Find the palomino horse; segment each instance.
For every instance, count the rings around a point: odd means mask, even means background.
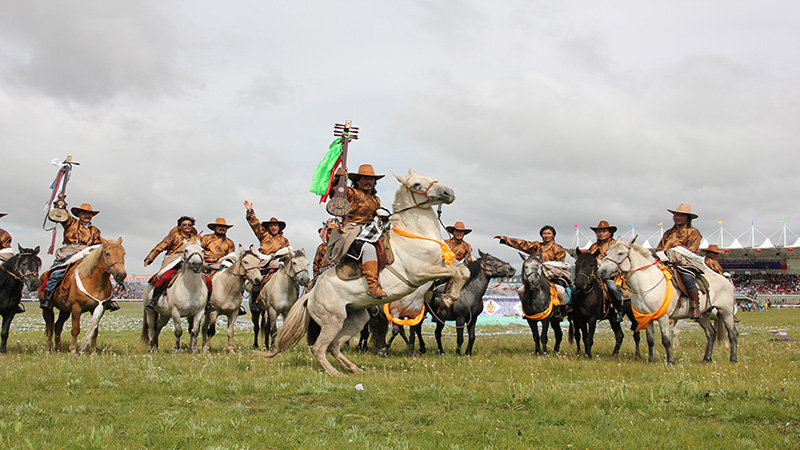
[[[558,353],[562,339],[562,331],[560,325],[560,320],[557,316],[557,308],[553,303],[553,292],[551,292],[551,284],[544,272],[544,265],[536,255],[526,256],[519,254],[524,259],[522,276],[524,288],[520,294],[520,298],[524,317],[526,318],[534,338],[536,354],[547,354],[547,344],[548,340],[547,333],[548,328],[555,319],[552,327],[555,339],[554,352]],[[541,338],[538,327],[540,321],[542,325]]]
[[[93,250],[83,259],[68,269],[59,286],[53,294],[53,309],[43,309],[49,351],[53,352],[53,340],[55,335],[55,349],[60,351],[63,326],[68,317],[72,318],[72,337],[69,349],[72,354],[77,354],[77,337],[80,331],[81,314],[92,311],[92,318],[81,345],[81,352],[85,350],[91,337],[90,354],[95,354],[99,322],[105,311],[104,303],[112,298],[112,286],[110,275],[119,284],[123,283],[127,275],[124,265],[125,252],[121,237],[116,241],[102,240],[102,244]],[[54,324],[54,308],[59,309],[59,315]],[[39,289],[39,298],[43,298],[44,292]],[[44,282],[43,275],[39,282]]]
[[[284,319],[298,298],[297,286],[308,286],[310,279],[308,269],[309,261],[305,254],[305,249],[290,251],[280,257],[278,270],[272,274],[266,282],[262,285],[258,299],[260,308],[266,313],[267,319],[263,330],[265,347],[270,348],[270,337],[272,337],[273,345],[277,334],[277,318],[280,314]]]
[[[260,283],[262,278],[259,265],[261,259],[256,253],[253,245],[246,251],[239,245],[239,256],[231,266],[220,270],[213,275],[212,280],[213,287],[211,301],[216,309],[206,314],[202,325],[203,351],[207,354],[209,350],[211,338],[215,335],[217,318],[221,315],[226,316],[228,321],[227,334],[228,339],[226,348],[229,354],[234,354],[233,342],[235,325],[235,321],[239,313],[239,308],[242,302],[242,288],[247,280],[256,283]]]
[[[680,290],[675,289],[666,270],[657,266],[658,262],[649,251],[634,243],[635,237],[628,242],[620,241],[611,246],[598,269],[598,275],[603,278],[610,278],[619,273],[623,274],[632,292],[632,306],[636,314],[640,327],[646,326],[650,362],[654,362],[654,328],[653,321],[658,321],[661,331],[662,343],[665,348],[668,364],[674,363],[671,345],[669,319],[680,319],[690,317],[690,300],[681,294]],[[703,362],[711,362],[715,338],[717,332],[710,322],[710,318],[716,310],[717,320],[722,322],[726,328],[730,345],[730,362],[737,362],[737,352],[738,332],[735,327],[734,319],[735,305],[733,285],[724,277],[709,269],[703,273],[709,284],[709,296],[701,295],[700,308],[703,314],[698,322],[706,333],[707,341]]]
[[[41,266],[41,259],[37,256],[40,250],[38,246],[34,249],[29,249],[18,246],[19,252],[0,266],[0,314],[3,318],[2,329],[0,336],[0,353],[4,354],[7,350],[7,343],[11,323],[18,309],[20,303],[23,285],[27,287],[29,291],[34,292],[40,287],[39,270]]]
[[[449,264],[452,253],[443,241],[436,214],[431,207],[435,205],[452,203],[456,199],[452,189],[428,177],[419,175],[410,169],[408,176],[394,176],[402,184],[396,192],[393,207],[395,211],[391,219],[394,227],[389,233],[395,261],[379,273],[381,285],[388,295],[382,299],[375,299],[367,293],[367,286],[364,278],[346,281],[339,279],[335,270],[324,271],[318,278],[313,288],[294,305],[281,328],[276,350],[266,355],[271,357],[297,343],[307,331],[312,319],[319,326],[318,333],[309,334],[312,353],[328,374],[342,376],[326,358],[328,352],[350,372],[359,372],[363,371],[340,353],[340,347],[353,336],[361,331],[369,316],[365,308],[391,302],[409,294],[428,281],[449,277],[454,278],[451,292],[444,295],[445,306],[450,306],[458,297],[462,287],[469,275],[465,267],[454,267]]]
[[[166,291],[159,298],[155,309],[144,307],[144,317],[141,337],[142,343],[149,343],[150,352],[158,348],[158,338],[161,330],[171,318],[174,324],[174,332],[176,339],[174,349],[175,354],[180,351],[180,339],[182,334],[181,317],[187,317],[189,326],[190,338],[190,348],[193,353],[197,353],[197,339],[207,300],[208,288],[203,273],[204,262],[203,255],[203,249],[198,239],[188,241],[184,240],[184,250],[182,256],[182,265],[179,271],[175,275]],[[145,306],[152,296],[153,285],[148,285],[145,291],[143,302]]]
[[[624,334],[620,323],[609,320],[614,312],[606,303],[603,288],[603,281],[597,277],[597,254],[582,251],[578,248],[576,252],[574,291],[572,297],[572,311],[570,315],[577,345],[577,353],[581,354],[581,336],[584,344],[584,353],[587,358],[592,358],[592,351],[597,322],[601,320],[608,320],[615,336],[615,346],[611,356],[618,356],[624,338]],[[640,357],[639,345],[640,341],[640,331],[634,331],[634,337],[636,356]],[[622,314],[628,314],[624,310]],[[633,318],[631,312],[629,318]],[[632,320],[634,327],[636,322]]]

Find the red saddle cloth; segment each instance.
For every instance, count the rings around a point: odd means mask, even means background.
[[[153,275],[148,282],[158,288],[163,288],[169,285],[170,282],[179,269],[175,268],[166,271],[160,276],[157,274]],[[204,279],[207,285],[209,293],[213,292],[212,291],[212,282],[209,276],[205,274],[203,274]]]

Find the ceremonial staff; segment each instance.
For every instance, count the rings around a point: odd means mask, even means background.
[[[326,206],[327,213],[341,218],[343,223],[351,207],[347,199],[346,176],[341,176],[334,188],[330,189],[337,170],[341,166],[347,173],[347,164],[348,146],[351,140],[358,139],[358,128],[352,126],[351,120],[347,120],[344,124],[335,123],[334,132],[336,139],[330,144],[328,152],[316,168],[310,191],[321,196],[320,202],[325,202],[329,194],[331,195]]]
[[[56,158],[51,161],[53,165],[60,167],[54,180],[51,186],[51,195],[46,205],[46,209],[47,213],[43,223],[43,230],[52,232],[51,244],[48,250],[48,254],[53,254],[57,235],[56,227],[47,228],[47,221],[48,217],[52,222],[62,223],[68,220],[69,214],[66,209],[67,205],[66,200],[66,188],[71,175],[72,166],[81,164],[74,161],[69,154],[63,162]]]

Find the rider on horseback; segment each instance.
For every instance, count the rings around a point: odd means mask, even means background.
[[[377,181],[385,175],[375,175],[372,165],[364,164],[359,167],[358,173],[347,173],[348,178],[352,181],[352,186],[348,186],[346,195],[350,206],[349,212],[346,218],[346,231],[335,240],[342,245],[329,244],[328,257],[331,261],[337,261],[346,255],[361,262],[361,268],[368,285],[367,293],[374,298],[379,299],[383,298],[387,295],[382,289],[379,283],[377,253],[375,244],[384,232],[388,222],[388,211],[382,207],[375,186]],[[332,186],[336,185],[338,177],[343,175],[344,170],[339,170]],[[353,243],[345,248],[347,242]]]
[[[195,227],[195,219],[188,216],[181,216],[177,222],[177,226],[171,229],[166,237],[152,249],[144,260],[144,267],[149,266],[161,252],[166,252],[160,270],[149,281],[154,287],[150,301],[145,306],[153,310],[157,304],[159,298],[169,286],[169,281],[177,272],[180,267],[185,240],[198,239],[198,232]],[[213,307],[209,302],[211,294],[210,282],[207,280],[209,288],[206,311],[212,311]]]
[[[207,227],[215,233],[202,236],[200,241],[204,251],[203,253],[204,261],[206,266],[207,274],[210,277],[222,268],[221,260],[227,256],[235,253],[236,248],[234,242],[226,236],[227,230],[234,225],[228,225],[224,218],[217,218],[215,222],[207,224]],[[239,311],[239,315],[245,315],[246,311],[240,304]]]
[[[271,259],[263,263],[261,269],[261,274],[263,275],[262,284],[266,282],[267,275],[277,269],[277,260],[273,257],[282,255],[287,251],[290,244],[287,238],[283,235],[283,231],[286,227],[286,223],[273,217],[268,221],[260,222],[253,209],[253,204],[246,200],[243,203],[246,209],[246,219],[252,230],[255,235],[260,241],[259,252],[270,257]],[[254,285],[251,291],[250,302],[251,309],[254,313],[260,310],[257,301],[261,286]]]
[[[724,276],[724,271],[722,267],[719,262],[719,255],[724,252],[720,249],[716,244],[710,244],[706,251],[705,258],[704,262],[710,269]]]
[[[91,204],[86,203],[78,207],[71,208],[72,215],[69,215],[65,221],[60,223],[64,230],[63,246],[56,251],[55,258],[50,270],[51,272],[47,280],[43,296],[40,303],[40,309],[52,309],[52,296],[67,269],[66,263],[70,257],[91,246],[103,244],[100,230],[92,224],[92,218],[100,212],[92,210]],[[120,307],[110,299],[105,307],[110,311],[117,311]]]
[[[691,267],[691,261],[686,257],[674,251],[667,252],[676,247],[684,247],[693,253],[697,253],[703,236],[696,228],[692,227],[692,220],[699,216],[691,212],[691,206],[687,204],[680,204],[676,210],[667,209],[673,216],[674,226],[664,233],[656,249],[659,260],[673,262],[685,286],[691,301],[691,319],[695,320],[701,317],[699,306],[699,296],[695,273],[686,267]],[[702,268],[693,267],[694,270],[702,270]]]
[[[594,254],[599,261],[606,256],[609,246],[615,243],[614,234],[617,230],[617,226],[611,226],[606,220],[601,220],[596,227],[590,227],[595,233],[597,238],[596,242],[592,244],[588,250],[588,253]],[[621,290],[615,283],[613,279],[605,280],[606,286],[611,297],[615,313],[611,318],[614,322],[621,323],[623,318],[623,303]]]
[[[456,255],[456,260],[467,262],[475,260],[472,254],[473,249],[470,244],[463,240],[465,236],[470,233],[473,229],[467,229],[462,221],[456,221],[454,225],[445,227],[445,230],[453,237],[445,241],[450,248]]]
[[[570,299],[567,293],[567,289],[571,283],[571,275],[565,262],[566,252],[559,244],[555,243],[556,230],[551,225],[545,225],[539,232],[542,242],[532,242],[500,235],[493,236],[501,243],[529,254],[529,255],[540,254],[540,261],[545,264],[547,278],[554,284],[563,305],[570,304]]]
[[[0,228],[0,264],[10,259],[14,256],[14,252],[11,246],[12,238],[10,234],[4,229]],[[17,314],[26,312],[23,307],[19,303],[17,306]],[[0,213],[0,219],[8,214],[7,213]]]

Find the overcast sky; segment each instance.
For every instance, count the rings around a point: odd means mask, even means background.
[[[800,3],[783,1],[498,1],[312,1],[282,2],[24,1],[0,0],[0,144],[2,159],[0,223],[22,246],[49,246],[49,234],[42,231],[43,210],[56,169],[49,160],[72,155],[78,163],[67,191],[70,207],[89,202],[100,214],[93,220],[107,238],[124,237],[128,273],[148,273],[141,261],[184,214],[196,217],[200,230],[220,216],[235,225],[228,234],[238,244],[258,242],[244,220],[243,200],[250,200],[262,221],[274,216],[289,223],[284,233],[293,245],[312,253],[320,241],[315,231],[329,215],[308,190],[313,171],[333,139],[333,124],[349,119],[360,128],[360,139],[350,146],[350,170],[370,162],[380,174],[405,173],[411,168],[453,188],[458,199],[442,211],[445,224],[460,220],[475,231],[467,239],[474,246],[519,265],[515,252],[491,239],[495,233],[535,240],[542,225],[551,224],[558,229],[557,241],[566,247],[574,241],[576,222],[587,236],[602,218],[628,231],[630,222],[645,237],[672,223],[668,209],[687,202],[700,217],[694,223],[707,237],[719,229],[719,220],[733,236],[748,231],[752,222],[768,236],[785,223],[800,230],[797,144],[800,139],[800,27]],[[398,183],[390,175],[378,183],[379,196],[388,207]]]

